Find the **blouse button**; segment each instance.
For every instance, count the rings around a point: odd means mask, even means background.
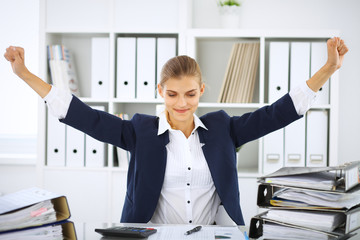
[[[188,170],[191,170],[190,166],[189,168],[188,166]]]

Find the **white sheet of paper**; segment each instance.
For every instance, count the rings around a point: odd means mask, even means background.
[[[175,226],[168,226],[156,227],[157,233],[152,235],[148,237],[148,240],[170,240],[168,239],[177,240],[190,240],[194,239],[199,240],[206,240],[215,239],[215,236],[225,236],[232,237],[228,239],[233,239],[240,240],[245,239],[243,233],[236,226],[232,227],[227,227],[207,226],[203,226],[201,230],[197,232],[193,233],[189,235],[185,235],[185,232],[195,227],[196,226],[179,226],[173,225]]]
[[[8,212],[37,203],[46,200],[62,196],[39,188],[34,187],[34,188],[25,189],[20,191],[8,194],[4,196],[0,197],[0,214],[2,214]]]

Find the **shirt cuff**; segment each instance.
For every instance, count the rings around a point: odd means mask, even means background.
[[[42,99],[46,102],[44,103],[46,103],[53,100],[51,99],[54,99],[54,95],[56,94],[54,88],[55,87],[51,85],[51,88],[47,95]]]
[[[304,115],[311,107],[314,103],[316,99],[317,95],[317,93],[310,89],[305,81],[304,82],[295,88],[290,90],[289,94],[293,102],[295,108],[298,115]]]
[[[52,86],[49,92],[43,99],[45,102],[49,110],[50,114],[59,119],[63,119],[65,118],[71,103],[72,97],[73,97],[71,93],[65,90],[61,89],[58,88],[52,85]]]

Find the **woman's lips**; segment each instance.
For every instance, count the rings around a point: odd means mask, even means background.
[[[184,113],[188,111],[188,109],[173,109],[177,112],[180,113]]]

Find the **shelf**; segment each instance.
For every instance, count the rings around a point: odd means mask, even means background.
[[[79,99],[84,102],[89,103],[107,103],[105,104],[109,103],[109,100],[103,99],[97,99],[89,97],[80,97]]]
[[[312,110],[318,110],[331,109],[331,105],[327,104],[323,105],[315,105],[310,108]]]
[[[271,105],[267,103],[226,103],[206,102],[199,102],[198,108],[224,108],[253,109],[257,109],[266,106]],[[165,102],[161,99],[148,100],[134,99],[122,99],[124,100],[114,99],[109,100],[101,99],[96,99],[84,97],[80,97],[80,100],[86,103],[101,103],[106,104],[110,103],[119,104],[125,103],[136,104],[162,104]],[[331,105],[325,104],[327,105],[317,105],[311,107],[312,110],[318,110],[331,109]]]
[[[44,166],[44,170],[53,170],[70,171],[85,171],[102,172],[107,172],[112,168],[108,167],[79,167],[61,166]]]
[[[218,28],[220,29],[189,29],[187,32],[188,36],[192,37],[201,38],[222,38],[227,37],[225,38],[232,37],[244,37],[259,38],[262,36],[262,32],[257,30],[251,29],[252,30],[242,29],[222,29]]]
[[[3,165],[31,165],[35,166],[36,164],[37,159],[36,155],[26,154],[16,154],[18,155],[10,154],[0,154],[0,166]]]
[[[78,35],[83,34],[109,34],[111,31],[111,29],[101,28],[97,29],[91,28],[93,27],[87,28],[79,28],[75,27],[73,28],[51,28],[45,29],[45,33],[52,34],[74,34]]]
[[[146,99],[119,99],[115,98],[111,100],[111,102],[116,103],[141,103],[156,104],[160,104],[164,103],[164,100],[162,98],[158,99],[144,100]]]
[[[128,168],[110,167],[74,167],[58,166],[60,167],[52,166],[44,166],[44,170],[57,171],[84,171],[89,172],[87,171],[98,172],[111,172],[122,173],[126,173],[128,172]],[[241,169],[241,171],[238,171],[238,178],[243,178],[252,177],[257,178],[262,176],[263,175],[259,174],[257,169],[253,168],[248,168],[250,169]],[[16,166],[18,164],[35,165],[35,163],[21,163],[15,162]],[[0,161],[0,164],[7,164],[2,161]]]
[[[257,169],[242,169],[242,171],[238,171],[238,177],[239,179],[244,178],[258,178],[262,176],[262,174],[258,173]]]
[[[139,34],[143,35],[150,34],[177,34],[179,33],[179,29],[165,29],[159,28],[159,29],[137,28],[129,28],[123,27],[125,28],[117,28],[112,31],[113,32],[116,34]]]
[[[288,29],[284,30],[280,29],[230,29],[214,28],[210,29],[196,28],[192,28],[187,31],[187,33],[190,37],[201,38],[216,38],[227,37],[225,38],[232,37],[249,37],[254,38],[258,37],[258,38],[262,37],[271,38],[327,38],[332,35],[334,36],[339,35],[339,31],[334,29],[317,30],[301,29],[291,30],[293,29]]]
[[[117,104],[118,103],[122,103],[143,104],[163,104],[165,100],[161,99],[146,100],[138,99],[118,99],[114,98],[110,100],[102,99],[96,99],[85,97],[80,97],[80,100],[85,102],[88,103],[109,103],[109,102]],[[260,108],[269,104],[251,103],[228,103],[206,102],[199,102],[199,103],[198,107],[203,108],[236,108],[253,109]],[[328,105],[323,105],[319,106],[313,107],[313,109],[327,109],[331,107]]]
[[[204,102],[200,102],[199,105],[199,107],[204,108],[249,108],[254,109],[259,108],[263,106],[264,106],[264,104],[254,103],[218,103]]]
[[[113,172],[117,172],[126,173],[128,172],[128,168],[124,168],[115,167],[111,168],[112,173]]]

